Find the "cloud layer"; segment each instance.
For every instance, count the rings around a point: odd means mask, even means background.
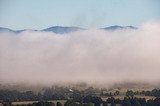
[[[153,82],[160,81],[160,22],[148,22],[139,27],[139,29],[135,30],[128,29],[124,30],[118,30],[113,32],[109,31],[105,31],[96,29],[92,29],[65,34],[57,34],[49,32],[33,31],[25,31],[21,33],[17,34],[8,32],[4,33],[0,33],[0,82],[20,83],[22,82],[33,83],[40,83],[45,84],[69,82],[69,83],[76,82],[99,83],[115,83],[123,81],[138,81]]]

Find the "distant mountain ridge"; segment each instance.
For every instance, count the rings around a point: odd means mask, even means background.
[[[4,32],[9,31],[7,32],[12,32],[14,31],[8,28],[6,28],[0,27],[0,32]]]
[[[53,32],[57,34],[62,34],[74,32],[82,30],[86,30],[83,28],[78,27],[70,26],[72,27],[62,26],[52,26],[54,27],[45,28],[47,29],[37,30],[26,29],[22,30],[14,30],[7,28],[0,27],[0,32],[11,32],[18,33],[29,30],[34,31],[42,31],[49,32]],[[125,30],[123,29],[139,29],[137,27],[131,26],[121,26],[116,25],[107,27],[103,28],[100,28],[100,29],[108,31]]]
[[[131,26],[123,26],[113,25],[115,26],[111,26],[103,28],[102,29],[106,30],[110,30],[114,31],[117,30],[130,29],[137,29],[137,27]]]
[[[56,26],[52,26],[54,27],[50,27],[42,30],[43,31],[52,32],[62,34],[66,33],[73,32],[81,30],[85,30],[83,28],[77,27],[68,27]]]

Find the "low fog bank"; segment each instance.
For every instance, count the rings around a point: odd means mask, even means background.
[[[68,84],[80,82],[84,82],[88,84],[98,85],[112,85],[113,83],[130,82],[138,82],[155,83],[160,81],[160,22],[148,22],[139,27],[137,30],[128,29],[113,31],[107,31],[96,29],[92,29],[80,31],[75,32],[66,34],[56,34],[51,32],[35,31],[26,31],[17,34],[9,32],[4,32],[0,33],[0,84],[9,83],[18,83],[39,84],[43,84],[47,85],[54,84]]]

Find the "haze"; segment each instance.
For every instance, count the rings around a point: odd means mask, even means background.
[[[18,34],[7,32],[1,32],[0,35],[0,83],[21,83],[40,84],[69,83],[84,82],[89,83],[106,84],[116,83],[126,81],[133,81],[158,82],[160,79],[160,38],[160,21],[151,21],[153,22],[148,22],[142,25],[136,30],[129,29],[113,31],[106,31],[98,29],[92,29],[84,30],[66,34],[56,34],[51,32],[33,31],[26,31]]]

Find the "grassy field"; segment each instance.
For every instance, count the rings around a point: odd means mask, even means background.
[[[21,101],[19,102],[12,102],[12,105],[23,105],[24,103],[24,105],[36,103],[39,101]]]

